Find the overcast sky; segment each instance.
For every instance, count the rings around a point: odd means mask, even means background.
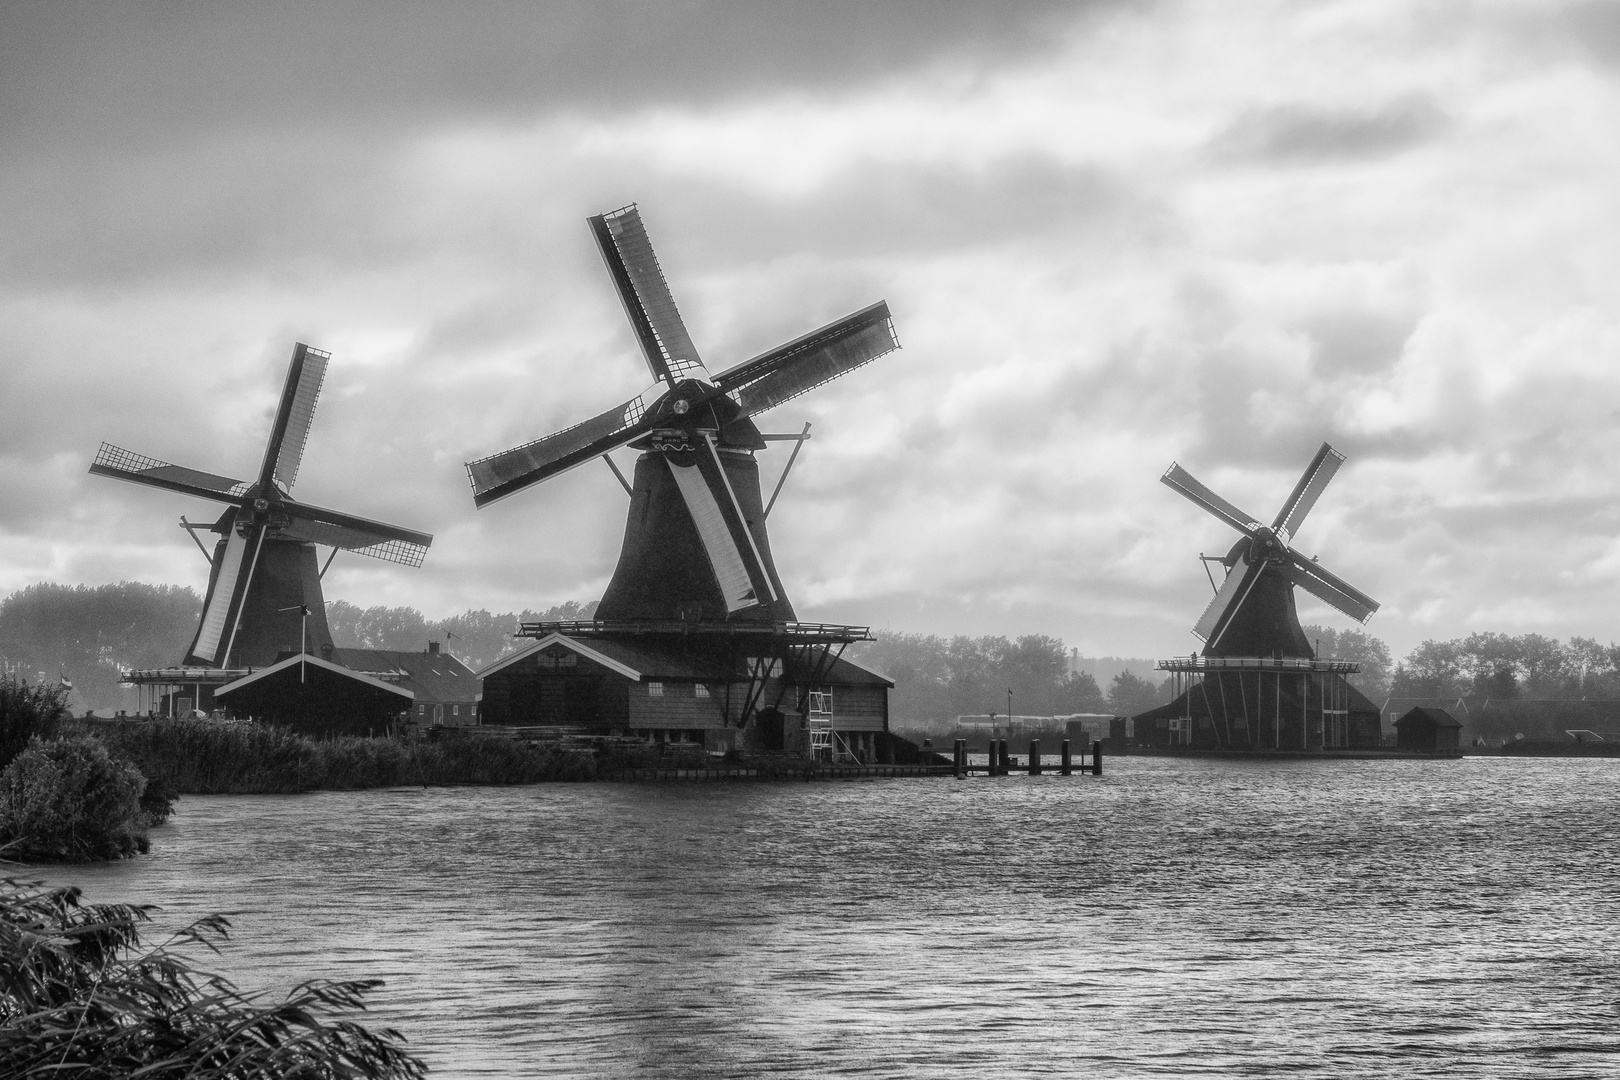
[[[614,568],[627,500],[605,466],[589,466],[476,512],[461,464],[581,420],[644,389],[647,374],[583,219],[637,201],[696,344],[715,372],[880,298],[889,301],[904,349],[764,416],[766,430],[815,428],[769,525],[778,564],[800,617],[937,633],[1053,633],[1088,654],[1185,655],[1210,587],[1195,556],[1225,551],[1235,535],[1157,482],[1171,460],[1267,521],[1323,439],[1349,457],[1295,543],[1384,604],[1368,627],[1401,655],[1422,640],[1488,630],[1620,638],[1620,4],[1608,3],[834,3],[82,5],[12,1],[0,13],[0,595],[37,581],[206,583],[207,566],[175,522],[216,516],[214,504],[85,475],[100,440],[238,478],[254,473],[294,340],[334,354],[295,496],[435,533],[422,570],[340,555],[325,583],[329,599],[417,606],[430,616],[596,598]],[[760,456],[770,484],[788,455],[781,444]],[[1350,622],[1309,601],[1305,621]]]

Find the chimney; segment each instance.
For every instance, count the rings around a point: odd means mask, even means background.
[[[440,650],[440,643],[437,641],[430,641],[428,644],[428,653],[431,655],[439,654]]]

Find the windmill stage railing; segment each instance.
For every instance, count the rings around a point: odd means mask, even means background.
[[[1320,672],[1345,675],[1359,673],[1362,667],[1359,662],[1331,659],[1281,658],[1272,657],[1179,657],[1156,662],[1156,668],[1163,671],[1193,673],[1228,670],[1258,671]]]
[[[515,637],[540,638],[554,633],[566,636],[618,635],[690,635],[783,638],[803,644],[840,643],[875,640],[869,627],[838,624],[808,623],[748,623],[725,621],[691,621],[675,620],[579,620],[521,623]]]

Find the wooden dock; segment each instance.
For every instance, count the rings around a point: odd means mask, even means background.
[[[969,762],[965,740],[958,739],[953,750],[952,763],[911,765],[776,761],[763,764],[718,765],[704,768],[632,768],[601,773],[598,780],[630,782],[648,781],[843,780],[938,777],[1005,776],[1016,774],[1069,776],[1078,774],[1103,775],[1101,742],[1094,742],[1089,751],[1072,755],[1069,741],[1064,739],[1059,755],[1042,755],[1038,741],[1032,741],[1027,755],[1011,755],[1006,740],[999,741],[985,763]]]

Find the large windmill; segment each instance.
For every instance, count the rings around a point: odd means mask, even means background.
[[[1204,656],[1311,657],[1315,655],[1300,626],[1292,592],[1296,585],[1363,624],[1379,608],[1376,602],[1292,546],[1292,539],[1344,460],[1344,456],[1324,442],[1269,527],[1231,504],[1173,462],[1160,481],[1242,534],[1222,561],[1227,576],[1192,631],[1205,642]]]
[[[202,617],[182,664],[207,669],[238,669],[272,664],[282,652],[331,647],[321,591],[316,544],[418,567],[432,538],[423,533],[294,500],[288,493],[295,481],[330,354],[299,342],[296,346],[257,478],[247,481],[170,464],[103,443],[89,472],[224,503],[228,507],[210,529],[220,535],[210,559],[211,571]]]
[[[642,394],[580,424],[466,466],[479,508],[601,456],[626,446],[638,451],[622,548],[614,573],[591,622],[523,624],[520,632],[535,644],[482,673],[486,723],[575,724],[685,742],[700,736],[711,749],[736,747],[741,729],[757,732],[754,749],[868,756],[886,745],[886,680],[840,659],[845,645],[871,637],[866,627],[798,623],[772,559],[755,453],[767,445],[754,417],[898,348],[887,304],[879,302],[729,369],[711,375],[682,322],[635,205],[588,220],[655,385]],[[845,703],[863,717],[844,719]]]
[[[588,219],[655,384],[646,392],[593,418],[543,438],[467,465],[476,504],[479,508],[624,446],[638,449],[625,535],[617,568],[596,612],[597,620],[650,620],[792,622],[794,614],[771,558],[755,452],[767,445],[751,418],[898,348],[887,304],[880,302],[712,376],[692,343],[666,283],[635,205]]]
[[[1205,643],[1202,655],[1160,663],[1188,688],[1169,705],[1136,718],[1139,737],[1143,723],[1164,724],[1169,743],[1227,749],[1341,749],[1364,743],[1377,746],[1377,708],[1343,679],[1359,669],[1355,663],[1317,657],[1299,622],[1293,592],[1297,586],[1361,623],[1377,611],[1378,603],[1293,546],[1293,539],[1345,458],[1324,442],[1270,525],[1223,499],[1174,462],[1160,480],[1241,534],[1221,560],[1227,574],[1192,631]]]

